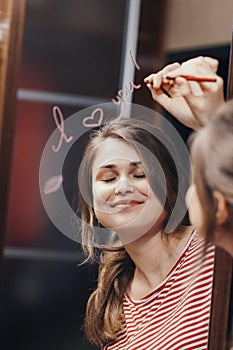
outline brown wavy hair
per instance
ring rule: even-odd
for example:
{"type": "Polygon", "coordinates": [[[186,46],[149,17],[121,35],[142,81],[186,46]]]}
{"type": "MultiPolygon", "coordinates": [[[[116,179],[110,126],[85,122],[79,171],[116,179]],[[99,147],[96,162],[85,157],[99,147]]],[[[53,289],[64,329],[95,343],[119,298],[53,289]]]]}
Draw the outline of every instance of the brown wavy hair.
{"type": "MultiPolygon", "coordinates": [[[[95,226],[97,222],[92,204],[92,166],[99,144],[109,138],[120,139],[124,142],[133,146],[139,154],[146,165],[145,172],[152,189],[155,193],[159,200],[165,195],[166,198],[164,208],[166,215],[165,219],[162,224],[161,230],[164,230],[176,201],[178,190],[178,176],[175,163],[166,146],[169,141],[161,131],[142,121],[130,119],[122,119],[119,121],[111,121],[91,133],[90,138],[85,150],[82,163],[79,170],[79,185],[80,191],[79,196],[80,210],[80,214],[82,222],[82,235],[83,249],[87,256],[87,260],[95,258],[95,252],[97,244],[95,238],[95,226]],[[166,180],[166,193],[164,193],[164,180],[156,169],[158,169],[157,161],[159,162],[166,180]]],[[[88,340],[95,345],[99,346],[116,340],[123,328],[124,321],[123,306],[122,306],[124,294],[132,280],[135,267],[134,263],[123,246],[107,249],[103,245],[101,250],[99,268],[98,284],[96,289],[91,295],[87,303],[85,323],[85,332],[88,340]]],[[[181,224],[180,222],[174,222],[174,234],[181,224]]],[[[164,234],[165,238],[169,235],[164,234]]]]}
{"type": "Polygon", "coordinates": [[[213,241],[215,231],[217,227],[216,214],[217,207],[213,192],[214,190],[218,190],[224,197],[228,206],[228,218],[222,227],[226,229],[233,229],[233,99],[223,105],[217,112],[212,121],[204,128],[191,136],[190,142],[191,146],[191,156],[193,168],[194,182],[202,207],[204,221],[202,225],[201,230],[208,240],[213,241]]]}

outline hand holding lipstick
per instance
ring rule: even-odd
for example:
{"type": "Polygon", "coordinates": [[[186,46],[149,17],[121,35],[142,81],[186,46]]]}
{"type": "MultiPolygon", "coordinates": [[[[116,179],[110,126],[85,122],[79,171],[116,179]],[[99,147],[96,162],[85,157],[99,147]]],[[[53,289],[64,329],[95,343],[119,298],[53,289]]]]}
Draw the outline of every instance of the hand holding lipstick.
{"type": "Polygon", "coordinates": [[[151,92],[152,98],[160,104],[170,113],[185,125],[196,130],[206,124],[211,117],[213,112],[224,102],[223,91],[223,79],[216,74],[218,67],[218,61],[209,57],[196,57],[198,58],[191,59],[181,64],[175,63],[168,65],[158,72],[150,75],[144,79],[144,81],[151,92]]]}

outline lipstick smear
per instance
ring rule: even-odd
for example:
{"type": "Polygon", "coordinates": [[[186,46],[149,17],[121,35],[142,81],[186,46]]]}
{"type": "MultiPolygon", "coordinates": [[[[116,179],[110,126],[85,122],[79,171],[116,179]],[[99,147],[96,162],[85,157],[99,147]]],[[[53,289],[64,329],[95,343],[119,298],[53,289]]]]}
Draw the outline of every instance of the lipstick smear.
{"type": "Polygon", "coordinates": [[[57,175],[59,176],[54,176],[50,178],[50,179],[46,181],[43,191],[46,195],[47,194],[53,193],[59,190],[62,184],[63,180],[63,179],[62,175],[57,175]]]}

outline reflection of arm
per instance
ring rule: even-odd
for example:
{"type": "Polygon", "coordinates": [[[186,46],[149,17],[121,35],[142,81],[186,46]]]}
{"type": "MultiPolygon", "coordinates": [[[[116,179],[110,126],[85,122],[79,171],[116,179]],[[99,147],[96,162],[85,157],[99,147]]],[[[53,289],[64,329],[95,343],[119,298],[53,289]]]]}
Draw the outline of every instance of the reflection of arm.
{"type": "Polygon", "coordinates": [[[196,57],[198,58],[191,59],[181,64],[175,63],[168,65],[158,72],[150,75],[144,80],[152,94],[152,98],[160,104],[170,113],[182,123],[187,126],[195,130],[199,129],[206,124],[215,112],[218,107],[224,102],[223,83],[222,78],[217,75],[218,61],[215,59],[208,57],[196,57]],[[180,75],[190,75],[200,77],[215,78],[217,82],[204,82],[188,81],[184,78],[180,77],[180,75]],[[176,78],[172,80],[166,79],[169,73],[169,77],[176,78]],[[168,92],[166,95],[165,90],[168,92]]]}

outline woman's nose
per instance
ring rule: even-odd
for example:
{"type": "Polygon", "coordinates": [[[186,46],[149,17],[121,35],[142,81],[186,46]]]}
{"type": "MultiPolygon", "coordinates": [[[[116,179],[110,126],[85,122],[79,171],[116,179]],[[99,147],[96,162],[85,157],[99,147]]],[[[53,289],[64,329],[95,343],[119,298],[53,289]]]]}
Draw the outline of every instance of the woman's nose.
{"type": "Polygon", "coordinates": [[[117,182],[115,189],[115,195],[126,195],[128,193],[132,193],[134,192],[134,188],[133,184],[129,181],[125,180],[121,180],[117,182]]]}

